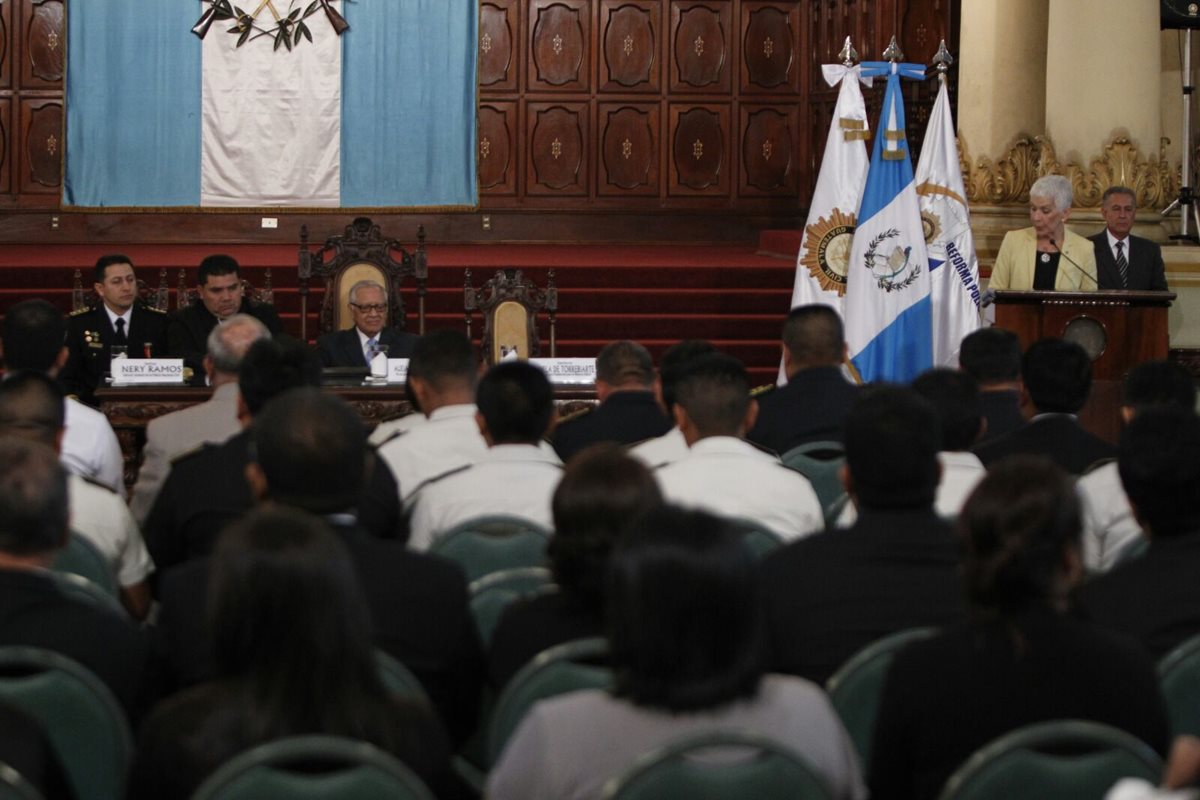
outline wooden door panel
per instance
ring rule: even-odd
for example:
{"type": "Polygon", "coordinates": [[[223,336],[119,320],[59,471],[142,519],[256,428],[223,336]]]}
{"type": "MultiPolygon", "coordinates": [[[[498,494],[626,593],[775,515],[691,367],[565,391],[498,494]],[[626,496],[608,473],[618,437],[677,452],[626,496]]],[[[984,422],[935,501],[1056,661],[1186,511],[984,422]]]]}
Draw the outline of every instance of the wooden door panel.
{"type": "Polygon", "coordinates": [[[485,101],[480,104],[478,122],[478,182],[481,193],[494,196],[510,196],[516,194],[518,169],[516,157],[517,153],[517,105],[513,102],[499,102],[485,101]]]}
{"type": "Polygon", "coordinates": [[[799,8],[793,4],[767,3],[747,4],[742,5],[742,53],[741,92],[799,92],[799,70],[797,54],[799,43],[799,8]]]}
{"type": "Polygon", "coordinates": [[[23,88],[62,89],[62,81],[65,69],[65,51],[66,41],[64,4],[59,0],[22,0],[23,55],[22,59],[21,82],[23,88]]]}
{"type": "Polygon", "coordinates": [[[728,106],[711,104],[700,106],[675,105],[671,109],[671,178],[670,195],[728,195],[730,183],[729,176],[730,110],[728,106]]]}
{"type": "Polygon", "coordinates": [[[661,4],[650,0],[601,0],[601,28],[603,39],[600,90],[623,92],[659,92],[661,84],[661,59],[659,55],[659,34],[661,30],[661,4]]]}
{"type": "Polygon", "coordinates": [[[672,92],[691,92],[722,93],[730,91],[730,37],[732,10],[729,3],[710,0],[703,2],[688,2],[677,0],[672,3],[672,62],[670,87],[672,92]]]}
{"type": "Polygon", "coordinates": [[[659,192],[659,106],[655,104],[603,104],[599,107],[601,152],[598,194],[618,196],[657,196],[659,192]]]}
{"type": "Polygon", "coordinates": [[[55,194],[61,190],[63,111],[62,100],[55,98],[22,98],[21,103],[21,125],[22,135],[20,192],[33,194],[55,194]]]}
{"type": "Polygon", "coordinates": [[[586,195],[588,183],[587,156],[587,142],[586,138],[588,111],[586,103],[529,103],[527,109],[529,140],[529,170],[527,178],[527,195],[586,195]]]}
{"type": "Polygon", "coordinates": [[[515,0],[488,0],[480,5],[479,19],[480,37],[478,59],[478,84],[481,89],[491,92],[516,90],[518,85],[517,60],[515,49],[516,35],[518,28],[518,7],[515,0]]]}
{"type": "Polygon", "coordinates": [[[742,169],[739,191],[742,196],[793,196],[797,190],[796,155],[797,151],[799,111],[794,107],[784,112],[772,106],[756,107],[742,105],[741,146],[742,169]]]}
{"type": "Polygon", "coordinates": [[[590,7],[587,0],[532,0],[530,7],[529,89],[536,91],[588,91],[590,87],[590,7]]]}

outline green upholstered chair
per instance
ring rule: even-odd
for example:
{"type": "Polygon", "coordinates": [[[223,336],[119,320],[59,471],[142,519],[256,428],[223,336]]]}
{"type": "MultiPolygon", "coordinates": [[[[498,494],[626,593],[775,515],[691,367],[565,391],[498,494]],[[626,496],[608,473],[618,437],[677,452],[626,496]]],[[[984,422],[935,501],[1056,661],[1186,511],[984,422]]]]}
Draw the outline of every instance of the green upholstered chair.
{"type": "Polygon", "coordinates": [[[256,747],[233,758],[211,775],[194,793],[193,800],[327,800],[331,798],[352,798],[356,800],[435,800],[430,790],[412,771],[397,759],[368,743],[330,736],[303,736],[277,740],[256,747]],[[314,764],[322,765],[321,771],[313,769],[314,764]]]}
{"type": "Polygon", "coordinates": [[[638,759],[626,773],[609,782],[602,794],[603,800],[658,800],[662,798],[684,798],[699,800],[826,800],[833,797],[822,780],[802,757],[776,741],[757,735],[734,731],[718,731],[696,735],[665,746],[638,759]],[[745,757],[734,757],[744,750],[745,757]],[[704,753],[713,755],[706,759],[704,753]]]}
{"type": "Polygon", "coordinates": [[[871,745],[884,682],[896,653],[912,642],[928,638],[937,631],[933,628],[916,628],[900,631],[869,644],[845,662],[827,682],[826,690],[859,755],[863,774],[869,774],[871,755],[871,745]]]}
{"type": "Polygon", "coordinates": [[[82,576],[115,597],[119,591],[112,569],[98,549],[89,541],[73,531],[68,538],[67,545],[59,551],[51,566],[54,571],[70,573],[82,576]]]}
{"type": "Polygon", "coordinates": [[[1159,680],[1167,705],[1173,736],[1188,734],[1195,736],[1200,735],[1200,634],[1186,640],[1161,659],[1158,666],[1159,680]]]}
{"type": "Polygon", "coordinates": [[[82,665],[57,653],[39,648],[8,646],[0,648],[0,698],[28,714],[43,728],[76,797],[92,800],[120,800],[124,795],[124,783],[132,748],[132,740],[124,712],[107,686],[82,665]]]}
{"type": "Polygon", "coordinates": [[[474,581],[490,573],[516,568],[544,566],[550,532],[530,520],[504,515],[491,515],[476,518],[459,524],[437,537],[429,550],[434,553],[455,561],[463,567],[469,581],[474,581]]]}
{"type": "Polygon", "coordinates": [[[97,607],[105,609],[124,616],[126,613],[116,596],[87,578],[74,572],[62,572],[52,571],[49,575],[61,592],[69,596],[97,607]]]}
{"type": "Polygon", "coordinates": [[[781,456],[784,465],[801,473],[810,481],[823,509],[827,528],[831,528],[836,517],[831,510],[846,494],[838,472],[845,461],[844,448],[840,442],[824,441],[809,443],[795,447],[781,456]]]}
{"type": "Polygon", "coordinates": [[[489,644],[497,624],[506,607],[519,598],[554,587],[553,576],[549,569],[542,567],[524,567],[493,572],[474,581],[469,585],[471,610],[485,648],[489,644]]]}
{"type": "Polygon", "coordinates": [[[416,677],[403,663],[384,651],[375,649],[375,658],[384,687],[389,693],[404,698],[417,700],[424,703],[432,709],[432,704],[424,687],[416,677]]]}
{"type": "Polygon", "coordinates": [[[1124,731],[1098,723],[1079,720],[1059,720],[1025,726],[998,738],[974,753],[948,780],[940,796],[940,800],[1004,800],[1017,797],[1052,797],[1057,800],[1090,800],[1103,796],[1120,778],[1142,778],[1156,785],[1161,776],[1163,765],[1156,753],[1145,743],[1124,731]]]}
{"type": "Polygon", "coordinates": [[[775,532],[756,520],[745,518],[733,518],[729,520],[740,530],[744,532],[744,541],[757,558],[761,558],[784,544],[783,539],[775,532]]]}

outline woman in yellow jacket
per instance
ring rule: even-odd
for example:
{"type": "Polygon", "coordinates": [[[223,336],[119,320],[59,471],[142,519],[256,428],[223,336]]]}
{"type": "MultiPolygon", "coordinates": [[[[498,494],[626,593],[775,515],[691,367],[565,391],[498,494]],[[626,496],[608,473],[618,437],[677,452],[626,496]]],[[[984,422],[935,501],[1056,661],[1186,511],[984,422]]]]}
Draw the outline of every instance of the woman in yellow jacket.
{"type": "Polygon", "coordinates": [[[1066,229],[1065,223],[1070,214],[1073,196],[1069,180],[1061,175],[1046,175],[1035,182],[1030,190],[1030,215],[1032,227],[1011,231],[1005,235],[994,265],[989,284],[989,289],[1081,291],[1097,290],[1097,269],[1092,241],[1066,229]]]}

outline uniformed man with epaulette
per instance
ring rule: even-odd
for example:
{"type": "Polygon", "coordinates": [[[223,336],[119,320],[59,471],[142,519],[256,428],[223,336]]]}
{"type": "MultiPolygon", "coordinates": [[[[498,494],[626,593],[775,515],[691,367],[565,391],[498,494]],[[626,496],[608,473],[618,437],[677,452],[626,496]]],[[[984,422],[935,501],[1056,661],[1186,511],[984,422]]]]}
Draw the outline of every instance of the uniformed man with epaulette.
{"type": "Polygon", "coordinates": [[[94,289],[101,301],[93,308],[81,310],[70,315],[68,322],[68,363],[60,374],[66,391],[77,396],[84,402],[96,406],[95,392],[110,372],[110,363],[115,347],[123,347],[128,358],[167,357],[166,313],[139,303],[138,285],[131,260],[124,254],[101,255],[94,268],[94,289]]]}

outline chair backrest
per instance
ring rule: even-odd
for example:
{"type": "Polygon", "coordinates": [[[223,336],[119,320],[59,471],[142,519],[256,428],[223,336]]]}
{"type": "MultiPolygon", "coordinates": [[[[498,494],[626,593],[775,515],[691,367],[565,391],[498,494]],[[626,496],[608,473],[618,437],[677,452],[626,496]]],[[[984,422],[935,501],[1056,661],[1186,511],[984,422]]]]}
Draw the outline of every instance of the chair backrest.
{"type": "Polygon", "coordinates": [[[132,748],[131,736],[124,712],[107,686],[85,667],[57,653],[38,648],[8,646],[0,648],[0,698],[23,711],[42,726],[76,796],[93,800],[118,800],[124,796],[124,783],[132,748]]]}
{"type": "Polygon", "coordinates": [[[739,517],[730,520],[736,527],[744,533],[743,542],[747,545],[757,558],[761,558],[784,544],[784,540],[775,532],[756,520],[739,517]]]}
{"type": "Polygon", "coordinates": [[[1143,778],[1157,785],[1163,766],[1156,753],[1145,743],[1124,731],[1098,723],[1080,720],[1059,720],[1025,726],[998,738],[974,753],[948,780],[940,796],[940,800],[998,800],[1019,797],[1052,797],[1058,800],[1080,800],[1102,797],[1119,779],[1127,777],[1143,778]]]}
{"type": "Polygon", "coordinates": [[[539,567],[544,565],[550,532],[530,520],[506,515],[488,515],[460,523],[436,538],[431,547],[431,552],[460,563],[470,582],[495,572],[525,567],[539,567]]]}
{"type": "Polygon", "coordinates": [[[1195,736],[1200,735],[1200,634],[1186,640],[1162,658],[1158,665],[1159,681],[1166,701],[1173,736],[1188,734],[1195,736]]]}
{"type": "Polygon", "coordinates": [[[99,608],[124,616],[126,613],[115,594],[103,588],[87,578],[73,572],[59,572],[55,571],[48,574],[59,591],[71,597],[99,608]]]}
{"type": "Polygon", "coordinates": [[[51,567],[54,571],[82,576],[115,597],[118,590],[115,577],[112,568],[94,544],[74,531],[68,537],[67,545],[59,551],[51,567]]]}
{"type": "Polygon", "coordinates": [[[846,494],[839,475],[840,468],[845,463],[844,448],[840,442],[830,441],[823,441],[804,444],[790,450],[781,457],[784,465],[804,475],[811,483],[825,512],[826,527],[830,527],[832,522],[830,509],[846,494]]]}
{"type": "Polygon", "coordinates": [[[489,765],[495,764],[509,739],[524,716],[536,702],[562,694],[583,689],[610,689],[613,685],[613,673],[607,666],[608,643],[604,638],[589,638],[557,645],[540,653],[513,676],[498,697],[488,724],[487,737],[487,759],[489,765]]]}
{"type": "Polygon", "coordinates": [[[233,758],[211,775],[193,794],[192,800],[326,800],[330,798],[352,798],[356,800],[433,800],[433,794],[413,772],[397,759],[368,743],[330,736],[303,736],[277,740],[256,747],[233,758]]]}
{"type": "Polygon", "coordinates": [[[904,630],[890,635],[869,644],[845,662],[828,681],[826,687],[832,703],[858,752],[863,773],[869,774],[871,759],[871,746],[883,685],[888,671],[897,652],[912,642],[931,637],[937,630],[933,628],[924,627],[904,630]]]}
{"type": "Polygon", "coordinates": [[[554,281],[554,270],[549,271],[547,287],[543,290],[534,285],[520,269],[506,268],[497,271],[478,291],[473,287],[470,268],[465,271],[464,286],[464,310],[468,337],[471,333],[472,313],[477,310],[484,316],[482,347],[485,362],[494,364],[509,356],[523,359],[538,356],[540,352],[540,341],[537,330],[536,318],[539,311],[545,310],[548,314],[550,333],[550,357],[556,357],[557,341],[556,333],[557,291],[554,281]]]}
{"type": "Polygon", "coordinates": [[[43,795],[19,772],[7,763],[0,762],[0,800],[43,800],[43,795]]]}
{"type": "Polygon", "coordinates": [[[661,798],[685,798],[701,800],[741,800],[748,797],[757,800],[829,800],[832,795],[825,783],[801,756],[779,743],[762,736],[740,731],[713,731],[683,739],[640,757],[629,770],[609,782],[601,796],[605,800],[657,800],[661,798]]]}
{"type": "Polygon", "coordinates": [[[542,567],[526,567],[490,573],[472,582],[469,587],[471,610],[485,648],[489,645],[496,626],[506,607],[517,599],[537,592],[553,585],[553,575],[549,569],[542,567]]]}
{"type": "Polygon", "coordinates": [[[375,649],[375,658],[384,687],[390,694],[406,699],[410,699],[422,702],[433,710],[433,706],[423,685],[415,675],[399,660],[382,650],[375,649]]]}

